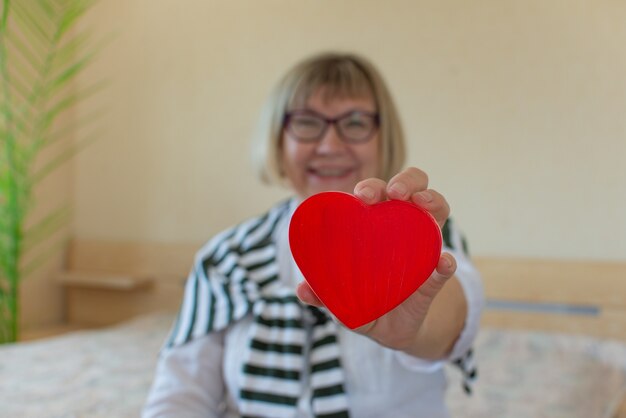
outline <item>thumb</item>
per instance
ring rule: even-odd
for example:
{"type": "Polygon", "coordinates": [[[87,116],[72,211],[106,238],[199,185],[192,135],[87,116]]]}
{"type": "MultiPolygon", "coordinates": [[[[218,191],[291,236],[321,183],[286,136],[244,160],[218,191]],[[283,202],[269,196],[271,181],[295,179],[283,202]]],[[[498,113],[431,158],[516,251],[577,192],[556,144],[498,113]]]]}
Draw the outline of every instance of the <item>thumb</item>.
{"type": "Polygon", "coordinates": [[[427,281],[418,289],[418,293],[431,299],[433,299],[443,287],[448,279],[454,275],[457,267],[455,258],[450,253],[442,253],[438,263],[435,269],[427,281]]]}
{"type": "Polygon", "coordinates": [[[299,299],[304,303],[318,307],[322,307],[324,305],[311,288],[305,280],[297,286],[296,293],[299,299]]]}

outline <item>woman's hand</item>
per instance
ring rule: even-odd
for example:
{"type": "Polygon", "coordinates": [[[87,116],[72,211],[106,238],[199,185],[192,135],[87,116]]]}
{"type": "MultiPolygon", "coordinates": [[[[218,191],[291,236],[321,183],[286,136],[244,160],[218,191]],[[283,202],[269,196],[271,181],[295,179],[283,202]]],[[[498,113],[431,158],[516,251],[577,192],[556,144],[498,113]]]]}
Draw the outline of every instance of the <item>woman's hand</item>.
{"type": "MultiPolygon", "coordinates": [[[[402,303],[391,311],[376,320],[354,330],[373,339],[382,345],[407,352],[418,357],[436,359],[445,356],[451,349],[463,327],[467,309],[465,298],[459,283],[453,276],[456,269],[456,261],[451,254],[443,253],[434,272],[425,283],[402,303]]],[[[408,168],[395,176],[387,183],[380,179],[372,178],[359,182],[354,189],[354,194],[367,204],[375,204],[389,199],[410,201],[424,208],[433,215],[440,227],[444,225],[450,211],[449,205],[441,194],[428,188],[428,177],[424,172],[416,168],[408,168]]],[[[303,302],[320,307],[324,305],[316,296],[305,281],[298,286],[297,294],[303,302]]]]}

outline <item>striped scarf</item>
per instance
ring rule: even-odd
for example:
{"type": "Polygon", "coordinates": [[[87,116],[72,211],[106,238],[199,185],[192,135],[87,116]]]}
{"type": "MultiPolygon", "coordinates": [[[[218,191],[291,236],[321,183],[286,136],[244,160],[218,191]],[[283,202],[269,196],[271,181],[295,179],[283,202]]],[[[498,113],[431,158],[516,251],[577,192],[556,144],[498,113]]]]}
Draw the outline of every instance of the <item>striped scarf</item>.
{"type": "MultiPolygon", "coordinates": [[[[341,365],[336,323],[321,309],[302,305],[292,290],[280,282],[274,233],[278,224],[290,214],[290,200],[274,207],[265,215],[249,220],[214,237],[196,255],[194,265],[186,284],[184,300],[175,326],[166,345],[170,347],[178,346],[214,331],[220,331],[251,313],[254,319],[248,335],[249,344],[240,373],[237,403],[241,417],[265,417],[278,418],[295,416],[300,396],[307,385],[302,383],[303,371],[308,372],[311,395],[311,410],[315,417],[334,418],[349,417],[347,398],[345,392],[345,377],[341,365]]],[[[465,357],[454,362],[464,374],[464,388],[469,394],[471,381],[476,377],[470,350],[465,357]]],[[[444,242],[450,246],[452,240],[447,223],[443,230],[444,242]]]]}
{"type": "Polygon", "coordinates": [[[315,417],[334,418],[349,417],[344,387],[344,373],[341,367],[336,325],[322,310],[312,307],[304,307],[292,290],[280,283],[276,251],[273,235],[276,227],[284,217],[289,215],[289,201],[275,207],[263,216],[248,221],[215,237],[199,251],[185,289],[185,298],[176,324],[167,346],[176,346],[213,331],[219,331],[252,312],[254,320],[249,330],[250,347],[247,351],[239,378],[240,391],[237,403],[242,417],[267,417],[278,418],[294,416],[303,389],[302,374],[307,366],[311,391],[311,410],[315,417]]]}

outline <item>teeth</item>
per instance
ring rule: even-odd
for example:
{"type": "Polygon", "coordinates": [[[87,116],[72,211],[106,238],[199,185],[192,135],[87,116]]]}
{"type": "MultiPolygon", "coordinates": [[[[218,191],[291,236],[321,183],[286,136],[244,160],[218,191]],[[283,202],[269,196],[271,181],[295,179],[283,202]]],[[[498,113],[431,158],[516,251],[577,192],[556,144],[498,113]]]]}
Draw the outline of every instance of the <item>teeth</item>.
{"type": "Polygon", "coordinates": [[[317,175],[325,177],[333,177],[345,175],[349,170],[345,169],[317,169],[315,171],[317,175]]]}

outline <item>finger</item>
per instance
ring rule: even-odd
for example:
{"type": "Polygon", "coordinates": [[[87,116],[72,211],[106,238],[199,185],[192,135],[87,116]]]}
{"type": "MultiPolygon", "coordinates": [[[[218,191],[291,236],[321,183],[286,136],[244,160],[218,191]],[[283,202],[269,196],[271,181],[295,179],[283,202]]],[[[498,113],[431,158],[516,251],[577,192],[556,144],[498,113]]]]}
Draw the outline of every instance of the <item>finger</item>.
{"type": "Polygon", "coordinates": [[[436,268],[436,272],[447,279],[454,275],[457,267],[456,261],[454,256],[448,252],[444,252],[441,256],[436,268]]]}
{"type": "Polygon", "coordinates": [[[387,196],[385,191],[386,187],[386,182],[380,179],[376,178],[369,178],[358,182],[354,189],[354,194],[365,203],[370,205],[376,203],[386,200],[387,196]]]}
{"type": "Polygon", "coordinates": [[[324,306],[320,299],[317,297],[306,281],[303,281],[297,286],[296,293],[299,299],[303,302],[307,304],[315,306],[320,307],[324,306]]]}
{"type": "Polygon", "coordinates": [[[441,228],[442,228],[449,216],[450,212],[450,207],[446,199],[438,192],[432,189],[429,189],[412,194],[411,201],[431,213],[441,228]]]}
{"type": "Polygon", "coordinates": [[[413,194],[426,189],[428,185],[428,177],[426,173],[414,167],[411,167],[404,170],[392,178],[387,185],[387,195],[389,199],[404,200],[409,200],[413,194]]]}
{"type": "Polygon", "coordinates": [[[450,253],[442,253],[436,268],[427,281],[419,288],[418,292],[423,295],[431,299],[433,299],[436,295],[443,287],[448,279],[449,279],[454,275],[457,266],[455,258],[450,253]]]}

